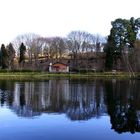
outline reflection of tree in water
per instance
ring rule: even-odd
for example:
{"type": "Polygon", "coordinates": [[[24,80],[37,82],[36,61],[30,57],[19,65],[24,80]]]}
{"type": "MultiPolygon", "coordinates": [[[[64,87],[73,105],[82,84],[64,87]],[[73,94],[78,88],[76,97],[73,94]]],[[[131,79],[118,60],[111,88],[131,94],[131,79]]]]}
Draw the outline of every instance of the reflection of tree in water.
{"type": "Polygon", "coordinates": [[[103,95],[102,83],[98,81],[98,82],[90,85],[89,83],[84,83],[80,82],[80,84],[72,84],[71,82],[70,87],[69,102],[67,102],[67,106],[68,108],[66,110],[67,115],[72,119],[70,120],[83,120],[90,119],[92,117],[100,117],[104,113],[106,112],[106,108],[104,104],[103,95]]]}
{"type": "Polygon", "coordinates": [[[23,82],[19,83],[19,82],[13,84],[13,89],[11,93],[7,94],[8,89],[10,91],[8,85],[5,86],[7,90],[6,91],[5,95],[7,96],[5,97],[1,96],[2,99],[4,99],[3,103],[4,103],[12,109],[17,115],[26,117],[30,117],[34,116],[39,115],[42,113],[64,113],[72,120],[84,120],[89,119],[92,117],[99,117],[102,115],[106,112],[106,107],[104,103],[102,82],[98,81],[97,83],[93,81],[90,83],[88,82],[63,80],[48,80],[50,81],[42,82],[23,82]]]}
{"type": "Polygon", "coordinates": [[[7,106],[11,106],[13,101],[13,95],[9,93],[13,93],[14,89],[13,83],[8,81],[5,82],[0,82],[0,105],[3,106],[4,106],[4,105],[6,101],[7,106]],[[8,86],[8,91],[7,89],[8,86]]]}
{"type": "Polygon", "coordinates": [[[137,81],[126,81],[120,82],[122,81],[118,81],[116,82],[107,82],[105,83],[106,95],[106,101],[108,112],[109,113],[112,126],[112,130],[113,129],[119,133],[126,132],[132,132],[130,133],[140,132],[140,125],[139,121],[138,110],[140,110],[140,104],[139,106],[140,97],[139,90],[140,92],[139,82],[137,81]]]}
{"type": "Polygon", "coordinates": [[[140,85],[140,81],[104,81],[106,82],[100,81],[90,81],[58,80],[50,80],[45,82],[14,82],[6,81],[0,82],[0,105],[9,107],[13,111],[19,116],[26,117],[32,117],[41,115],[43,113],[65,113],[68,118],[72,120],[85,120],[89,119],[93,117],[100,117],[106,113],[106,108],[110,116],[110,120],[112,125],[112,129],[119,133],[126,132],[132,132],[130,133],[140,132],[140,85]]]}

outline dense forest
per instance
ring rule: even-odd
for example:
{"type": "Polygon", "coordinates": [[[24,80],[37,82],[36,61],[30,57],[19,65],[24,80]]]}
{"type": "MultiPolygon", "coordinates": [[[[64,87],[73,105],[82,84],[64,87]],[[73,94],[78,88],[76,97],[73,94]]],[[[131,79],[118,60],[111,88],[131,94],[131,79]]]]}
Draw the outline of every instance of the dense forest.
{"type": "MultiPolygon", "coordinates": [[[[13,41],[7,45],[3,44],[1,45],[0,58],[0,63],[1,69],[6,69],[10,70],[28,68],[26,64],[31,65],[33,64],[36,70],[40,67],[40,63],[50,60],[54,59],[58,61],[65,59],[71,59],[75,62],[75,66],[81,65],[77,61],[86,59],[86,63],[85,67],[91,69],[88,66],[93,59],[99,59],[99,62],[101,56],[105,55],[104,61],[105,61],[103,70],[107,71],[114,70],[125,70],[131,72],[140,71],[140,58],[139,60],[140,46],[139,32],[140,26],[140,18],[134,19],[133,17],[129,19],[123,19],[119,18],[111,22],[112,27],[110,31],[110,34],[106,37],[99,35],[92,34],[84,31],[73,31],[69,33],[67,37],[64,38],[60,37],[43,37],[39,35],[32,33],[25,34],[17,36],[14,41],[13,41]],[[125,65],[125,69],[122,69],[120,65],[125,65]],[[100,58],[99,55],[96,54],[100,54],[100,58]]],[[[85,61],[81,61],[82,64],[85,61]]]]}

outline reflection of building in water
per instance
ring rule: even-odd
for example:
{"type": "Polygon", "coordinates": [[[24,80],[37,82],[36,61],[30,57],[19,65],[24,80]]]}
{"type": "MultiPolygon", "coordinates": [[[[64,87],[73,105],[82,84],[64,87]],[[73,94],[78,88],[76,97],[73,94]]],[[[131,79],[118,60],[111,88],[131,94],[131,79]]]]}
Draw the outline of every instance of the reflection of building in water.
{"type": "MultiPolygon", "coordinates": [[[[66,80],[48,80],[50,81],[42,82],[27,82],[15,83],[14,86],[15,87],[13,92],[12,93],[8,95],[11,100],[12,97],[12,103],[9,107],[20,116],[29,117],[39,115],[42,113],[52,113],[50,112],[57,113],[66,113],[67,116],[72,120],[83,120],[88,119],[92,117],[98,117],[106,113],[106,107],[104,103],[104,99],[103,88],[101,84],[97,84],[93,83],[89,84],[85,83],[73,83],[72,81],[66,80]]],[[[6,103],[8,104],[8,99],[7,97],[6,103]]]]}

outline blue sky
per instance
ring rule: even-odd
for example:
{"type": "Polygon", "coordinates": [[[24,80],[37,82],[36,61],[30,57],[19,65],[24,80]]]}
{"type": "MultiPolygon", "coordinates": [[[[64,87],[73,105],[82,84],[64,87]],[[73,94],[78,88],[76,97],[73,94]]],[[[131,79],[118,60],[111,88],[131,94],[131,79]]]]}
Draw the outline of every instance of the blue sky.
{"type": "Polygon", "coordinates": [[[8,43],[14,39],[17,35],[31,32],[45,36],[60,36],[65,37],[70,31],[74,30],[78,30],[87,31],[94,34],[98,33],[104,36],[108,36],[111,26],[110,22],[117,18],[124,18],[128,19],[132,16],[136,18],[140,17],[139,10],[140,4],[140,0],[0,0],[0,16],[1,20],[0,27],[0,43],[8,43]]]}

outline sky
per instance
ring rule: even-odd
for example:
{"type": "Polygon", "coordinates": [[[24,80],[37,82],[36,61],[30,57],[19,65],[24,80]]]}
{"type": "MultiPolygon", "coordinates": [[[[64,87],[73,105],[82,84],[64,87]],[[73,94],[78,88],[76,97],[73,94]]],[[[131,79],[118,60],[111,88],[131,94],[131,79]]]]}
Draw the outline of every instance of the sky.
{"type": "Polygon", "coordinates": [[[100,34],[106,36],[109,34],[111,26],[111,21],[112,21],[118,18],[122,18],[129,19],[133,17],[137,18],[140,17],[140,0],[0,0],[0,43],[8,43],[12,41],[19,35],[27,33],[33,33],[38,34],[45,37],[56,36],[66,37],[71,31],[76,30],[86,31],[93,34],[100,34]]]}

